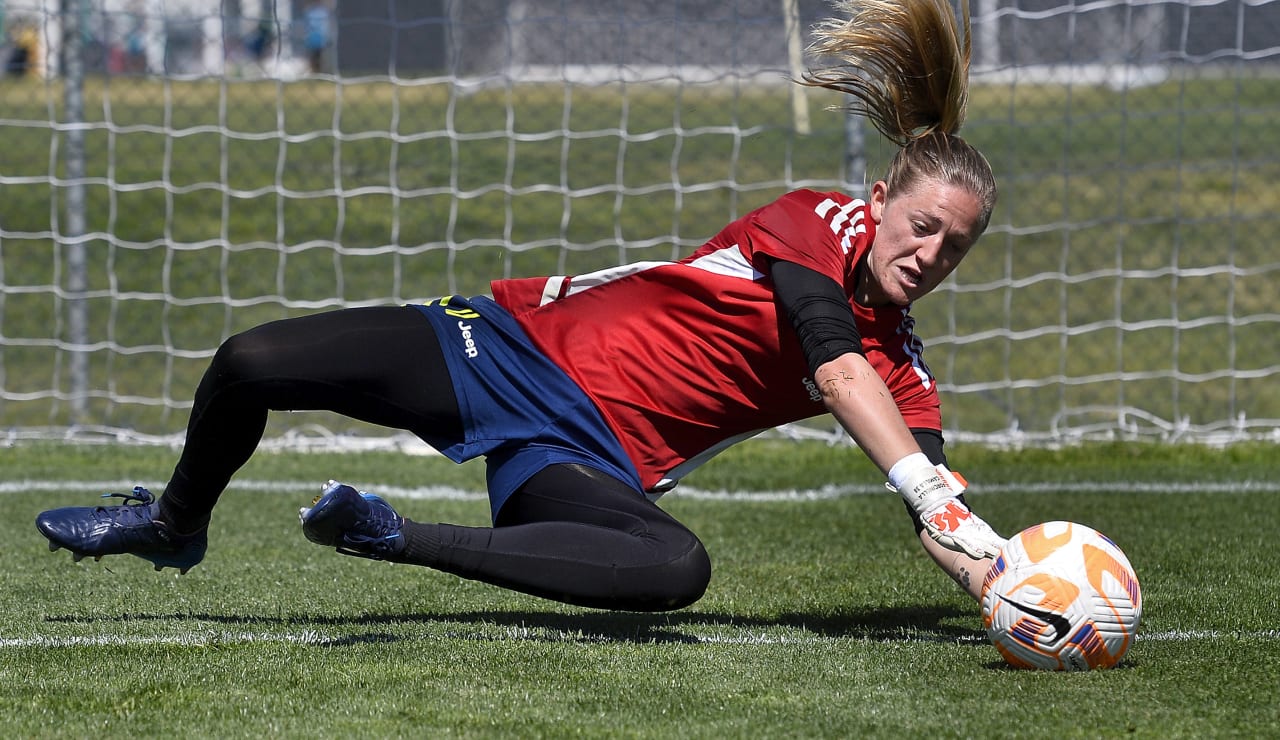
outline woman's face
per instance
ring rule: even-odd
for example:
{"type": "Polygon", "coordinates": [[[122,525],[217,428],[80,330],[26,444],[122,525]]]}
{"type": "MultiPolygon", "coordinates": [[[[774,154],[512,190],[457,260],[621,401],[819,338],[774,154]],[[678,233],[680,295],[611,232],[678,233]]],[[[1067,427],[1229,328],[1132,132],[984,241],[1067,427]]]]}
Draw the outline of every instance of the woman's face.
{"type": "Polygon", "coordinates": [[[905,306],[933,290],[955,269],[979,236],[981,208],[978,198],[966,189],[936,180],[924,180],[911,190],[889,194],[884,180],[873,184],[869,205],[871,218],[877,225],[876,234],[861,271],[856,298],[858,302],[868,306],[893,305],[905,306]]]}

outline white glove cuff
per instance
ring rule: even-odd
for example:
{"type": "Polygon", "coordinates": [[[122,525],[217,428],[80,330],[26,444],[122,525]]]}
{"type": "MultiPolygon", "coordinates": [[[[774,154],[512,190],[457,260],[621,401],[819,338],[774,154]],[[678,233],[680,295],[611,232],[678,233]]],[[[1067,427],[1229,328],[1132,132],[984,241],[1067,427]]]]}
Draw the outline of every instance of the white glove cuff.
{"type": "Polygon", "coordinates": [[[895,491],[900,489],[908,477],[921,470],[933,471],[934,465],[924,453],[918,452],[904,457],[892,466],[888,472],[888,478],[895,491]]]}
{"type": "Polygon", "coordinates": [[[930,464],[924,467],[912,467],[895,489],[918,515],[929,511],[940,501],[958,496],[965,491],[966,483],[943,465],[934,466],[930,464]]]}

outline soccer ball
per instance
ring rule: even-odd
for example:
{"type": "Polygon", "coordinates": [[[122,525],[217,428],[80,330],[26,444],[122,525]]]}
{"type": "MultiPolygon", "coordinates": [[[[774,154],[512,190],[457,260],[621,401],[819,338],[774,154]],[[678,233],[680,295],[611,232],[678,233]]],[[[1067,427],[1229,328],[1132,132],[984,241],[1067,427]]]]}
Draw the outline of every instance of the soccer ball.
{"type": "Polygon", "coordinates": [[[984,579],[981,596],[982,619],[990,640],[1009,664],[1020,668],[1067,671],[1106,668],[1117,664],[1132,645],[1141,617],[1142,602],[1138,579],[1126,556],[1110,539],[1088,527],[1077,523],[1055,521],[1032,526],[1009,539],[984,579]]]}

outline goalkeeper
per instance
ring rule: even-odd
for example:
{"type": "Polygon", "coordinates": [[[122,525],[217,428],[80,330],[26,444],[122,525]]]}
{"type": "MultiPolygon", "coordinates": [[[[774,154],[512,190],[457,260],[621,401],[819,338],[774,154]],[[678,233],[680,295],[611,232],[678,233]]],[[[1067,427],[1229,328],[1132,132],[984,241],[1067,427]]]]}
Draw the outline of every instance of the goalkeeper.
{"type": "Polygon", "coordinates": [[[830,412],[902,495],[926,552],[975,599],[988,564],[1004,541],[965,505],[963,481],[945,468],[938,395],[908,308],[952,273],[986,228],[997,195],[988,161],[956,134],[964,118],[969,60],[968,7],[962,4],[963,36],[947,0],[853,0],[837,6],[849,16],[819,25],[814,50],[837,63],[808,71],[801,82],[849,93],[851,111],[864,114],[901,148],[864,203],[841,193],[792,192],[734,222],[684,260],[623,266],[588,275],[494,281],[493,298],[448,296],[425,305],[347,309],[265,324],[226,340],[196,390],[184,447],[161,497],[139,487],[114,506],[64,508],[41,513],[36,524],[53,549],[68,548],[75,558],[128,553],[184,572],[204,559],[210,515],[231,478],[255,451],[272,410],[331,410],[368,422],[411,431],[455,461],[486,457],[493,527],[470,527],[406,520],[381,498],[332,481],[301,515],[304,536],[343,553],[428,567],[558,601],[597,608],[652,611],[682,608],[702,597],[711,577],[710,560],[697,536],[654,503],[680,477],[728,445],[780,424],[830,412]]]}

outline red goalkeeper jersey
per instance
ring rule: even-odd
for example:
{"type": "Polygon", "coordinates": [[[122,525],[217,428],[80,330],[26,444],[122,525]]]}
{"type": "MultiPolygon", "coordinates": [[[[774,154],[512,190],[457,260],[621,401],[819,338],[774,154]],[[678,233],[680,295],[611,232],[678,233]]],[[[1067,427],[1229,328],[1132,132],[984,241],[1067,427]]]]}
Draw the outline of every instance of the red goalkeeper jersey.
{"type": "MultiPolygon", "coordinates": [[[[766,257],[797,263],[835,279],[851,296],[856,266],[873,240],[875,229],[864,202],[843,194],[797,191],[739,218],[688,257],[678,262],[642,262],[584,275],[501,280],[491,283],[495,301],[511,312],[537,346],[593,399],[636,467],[645,488],[658,493],[724,447],[768,428],[826,413],[794,329],[777,309],[766,257]]],[[[885,382],[910,428],[941,429],[938,397],[907,307],[864,308],[850,300],[866,357],[885,382]]]]}

